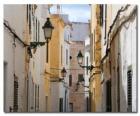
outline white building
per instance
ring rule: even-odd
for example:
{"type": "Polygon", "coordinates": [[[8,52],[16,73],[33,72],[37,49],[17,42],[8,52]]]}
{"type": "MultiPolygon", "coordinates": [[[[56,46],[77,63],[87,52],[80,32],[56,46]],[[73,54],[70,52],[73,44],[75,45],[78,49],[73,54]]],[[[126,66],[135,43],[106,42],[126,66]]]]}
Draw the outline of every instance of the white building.
{"type": "MultiPolygon", "coordinates": [[[[85,78],[84,76],[85,84],[84,82],[85,90],[85,94],[86,104],[87,108],[86,106],[86,111],[89,111],[89,104],[90,106],[89,101],[89,85],[90,71],[85,69],[85,78]]],[[[85,61],[84,62],[85,66],[90,66],[91,65],[90,60],[90,39],[88,36],[85,40],[85,53],[84,51],[85,55],[84,53],[85,60],[84,58],[85,61]]]]}
{"type": "Polygon", "coordinates": [[[137,112],[137,104],[138,100],[137,95],[137,82],[138,78],[137,71],[137,49],[138,35],[137,31],[138,29],[137,12],[136,14],[134,13],[132,17],[131,14],[136,8],[137,7],[132,5],[125,13],[125,16],[131,17],[131,19],[124,24],[121,29],[120,34],[120,57],[121,61],[120,74],[121,72],[120,81],[120,111],[122,112],[126,111],[127,112],[137,112]]]}
{"type": "Polygon", "coordinates": [[[49,13],[48,12],[48,7],[43,5],[37,5],[33,4],[35,5],[5,5],[4,8],[4,77],[5,97],[4,108],[5,112],[46,112],[48,108],[47,109],[48,104],[46,101],[46,97],[48,94],[45,89],[45,79],[46,79],[44,75],[46,66],[46,47],[44,46],[40,46],[42,47],[37,46],[37,48],[33,49],[29,49],[31,43],[29,42],[34,42],[38,41],[43,42],[45,41],[43,32],[42,27],[44,24],[49,13]]]}
{"type": "MultiPolygon", "coordinates": [[[[33,49],[31,49],[32,55],[29,62],[29,75],[28,73],[29,78],[28,87],[29,85],[28,96],[28,111],[31,112],[45,112],[47,111],[46,106],[47,106],[46,99],[47,94],[45,88],[45,79],[46,79],[44,75],[46,63],[46,46],[37,46],[37,48],[33,49]]],[[[49,16],[47,4],[46,6],[42,5],[27,5],[28,8],[29,20],[31,20],[31,27],[30,40],[31,42],[35,42],[39,41],[41,42],[45,42],[44,32],[43,31],[42,26],[43,26],[45,22],[47,17],[49,16]],[[30,9],[31,6],[31,11],[30,9]]]]}
{"type": "Polygon", "coordinates": [[[26,48],[24,45],[25,37],[24,33],[25,35],[26,16],[26,9],[25,5],[4,5],[4,111],[7,112],[23,112],[27,111],[27,90],[26,85],[27,79],[25,71],[25,54],[26,48]]]}
{"type": "Polygon", "coordinates": [[[103,16],[104,20],[102,28],[102,55],[102,59],[104,59],[102,78],[102,111],[108,111],[108,107],[112,112],[136,112],[137,110],[137,80],[137,63],[136,65],[137,57],[136,53],[137,51],[137,21],[137,13],[136,6],[134,5],[104,5],[104,14],[106,10],[109,15],[106,16],[108,22],[106,25],[106,36],[105,33],[105,20],[106,22],[105,15],[103,16]],[[108,52],[106,48],[108,46],[108,52]]]}

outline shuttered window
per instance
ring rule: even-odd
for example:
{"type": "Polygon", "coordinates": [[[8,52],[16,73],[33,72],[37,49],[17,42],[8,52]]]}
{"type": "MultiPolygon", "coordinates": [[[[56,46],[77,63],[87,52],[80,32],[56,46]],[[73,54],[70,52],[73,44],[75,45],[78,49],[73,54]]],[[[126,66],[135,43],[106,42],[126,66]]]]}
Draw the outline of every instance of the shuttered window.
{"type": "Polygon", "coordinates": [[[111,112],[112,108],[111,103],[112,105],[111,100],[111,80],[108,80],[106,83],[106,112],[111,112]]]}
{"type": "Polygon", "coordinates": [[[63,98],[60,98],[59,103],[59,111],[62,112],[63,112],[63,98]]]}
{"type": "Polygon", "coordinates": [[[29,16],[29,32],[31,35],[31,5],[29,5],[29,10],[28,8],[29,16]]]}
{"type": "Polygon", "coordinates": [[[132,112],[132,70],[130,68],[127,73],[127,91],[128,105],[128,112],[132,112]]]}
{"type": "Polygon", "coordinates": [[[73,112],[73,103],[69,103],[69,106],[70,112],[73,112]]]}
{"type": "Polygon", "coordinates": [[[35,19],[35,31],[36,35],[35,36],[37,42],[38,40],[38,21],[36,17],[35,19]]]}
{"type": "MultiPolygon", "coordinates": [[[[13,107],[13,111],[16,112],[18,111],[18,80],[16,79],[14,79],[14,100],[13,107]]],[[[13,78],[18,78],[16,76],[13,78]]]]}
{"type": "Polygon", "coordinates": [[[68,55],[68,49],[66,49],[66,65],[68,65],[68,58],[69,60],[68,55]]]}
{"type": "Polygon", "coordinates": [[[83,74],[78,74],[78,82],[83,82],[84,80],[83,74]]]}
{"type": "MultiPolygon", "coordinates": [[[[89,65],[88,60],[88,55],[86,58],[86,65],[88,66],[89,65]]],[[[86,70],[86,74],[88,75],[88,70],[86,70]]]]}
{"type": "Polygon", "coordinates": [[[40,22],[38,20],[38,42],[40,39],[40,22]]]}
{"type": "Polygon", "coordinates": [[[72,86],[72,75],[69,75],[69,86],[72,86]]]}
{"type": "Polygon", "coordinates": [[[103,4],[101,4],[100,7],[100,25],[103,26],[103,4]]]}

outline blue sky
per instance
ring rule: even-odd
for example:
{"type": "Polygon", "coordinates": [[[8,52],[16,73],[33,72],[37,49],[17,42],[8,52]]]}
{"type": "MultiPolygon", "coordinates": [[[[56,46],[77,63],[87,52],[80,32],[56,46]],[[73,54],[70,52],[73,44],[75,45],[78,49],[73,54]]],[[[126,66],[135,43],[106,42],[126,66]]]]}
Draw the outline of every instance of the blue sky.
{"type": "MultiPolygon", "coordinates": [[[[62,4],[61,6],[61,10],[63,14],[68,14],[69,16],[69,20],[75,22],[88,22],[88,21],[90,18],[90,6],[87,4],[62,4]]],[[[53,13],[55,8],[52,7],[51,12],[53,13]]]]}

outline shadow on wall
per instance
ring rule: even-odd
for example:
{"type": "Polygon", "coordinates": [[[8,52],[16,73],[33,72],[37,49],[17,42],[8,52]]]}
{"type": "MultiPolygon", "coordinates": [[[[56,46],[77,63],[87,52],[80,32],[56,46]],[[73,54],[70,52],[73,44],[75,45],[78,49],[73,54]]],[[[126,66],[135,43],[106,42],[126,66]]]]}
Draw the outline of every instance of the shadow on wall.
{"type": "MultiPolygon", "coordinates": [[[[123,84],[123,80],[121,76],[120,79],[120,112],[127,112],[127,99],[124,86],[126,85],[123,84]]],[[[125,75],[125,77],[126,77],[126,76],[125,75]]]]}

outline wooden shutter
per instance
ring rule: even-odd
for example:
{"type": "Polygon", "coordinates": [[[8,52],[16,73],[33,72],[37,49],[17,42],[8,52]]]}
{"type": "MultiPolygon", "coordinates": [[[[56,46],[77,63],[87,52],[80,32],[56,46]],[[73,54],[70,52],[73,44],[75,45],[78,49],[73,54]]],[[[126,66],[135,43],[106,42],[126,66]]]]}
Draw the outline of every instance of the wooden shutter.
{"type": "Polygon", "coordinates": [[[130,68],[127,73],[127,91],[128,105],[128,112],[132,112],[132,70],[130,68]]]}
{"type": "Polygon", "coordinates": [[[14,101],[13,106],[13,111],[16,112],[18,111],[18,81],[16,76],[14,74],[14,99],[13,103],[14,101]]]}

